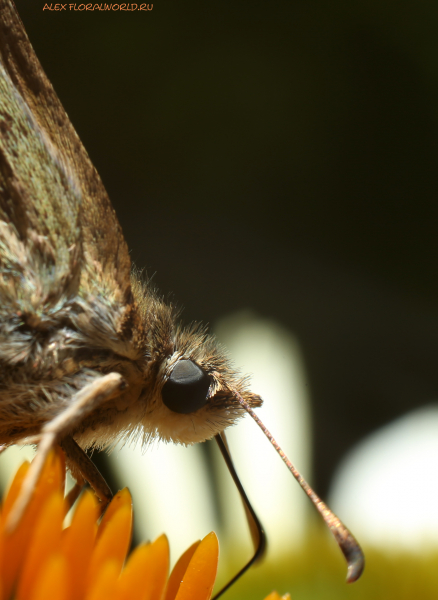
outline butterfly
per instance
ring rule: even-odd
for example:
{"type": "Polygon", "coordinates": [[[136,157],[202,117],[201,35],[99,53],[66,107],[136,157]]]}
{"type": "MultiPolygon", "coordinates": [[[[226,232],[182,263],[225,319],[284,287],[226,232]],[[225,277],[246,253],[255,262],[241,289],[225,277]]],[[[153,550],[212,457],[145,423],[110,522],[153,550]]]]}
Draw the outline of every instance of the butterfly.
{"type": "Polygon", "coordinates": [[[12,0],[0,0],[0,443],[5,447],[14,444],[37,444],[37,451],[7,525],[12,529],[22,516],[50,449],[60,445],[76,483],[72,499],[87,481],[105,506],[113,495],[86,451],[108,448],[120,440],[137,439],[145,445],[154,438],[188,445],[215,437],[249,512],[256,546],[254,557],[242,571],[263,554],[265,535],[238,479],[227,448],[224,430],[248,413],[258,423],[325,520],[347,559],[349,582],[359,578],[363,568],[363,555],[354,537],[318,497],[292,465],[254,411],[263,401],[248,388],[248,381],[234,370],[225,352],[201,325],[180,326],[176,309],[165,302],[132,265],[121,227],[102,183],[35,54],[12,0]]]}

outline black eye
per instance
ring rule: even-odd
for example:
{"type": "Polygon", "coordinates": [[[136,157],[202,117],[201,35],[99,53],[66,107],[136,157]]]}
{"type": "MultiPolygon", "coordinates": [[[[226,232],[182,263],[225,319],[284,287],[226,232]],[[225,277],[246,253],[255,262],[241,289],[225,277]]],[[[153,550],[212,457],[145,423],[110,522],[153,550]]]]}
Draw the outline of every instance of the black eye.
{"type": "Polygon", "coordinates": [[[207,395],[211,381],[209,376],[198,366],[190,360],[180,360],[175,366],[169,378],[164,385],[162,391],[162,396],[164,404],[171,410],[177,413],[186,414],[194,412],[206,404],[207,395]]]}

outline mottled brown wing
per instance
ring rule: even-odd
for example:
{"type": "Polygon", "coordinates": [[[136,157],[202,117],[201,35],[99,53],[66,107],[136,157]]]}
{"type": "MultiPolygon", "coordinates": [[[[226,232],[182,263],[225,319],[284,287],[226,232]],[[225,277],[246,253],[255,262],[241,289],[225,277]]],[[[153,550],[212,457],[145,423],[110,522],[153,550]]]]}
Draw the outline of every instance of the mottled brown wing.
{"type": "MultiPolygon", "coordinates": [[[[22,243],[40,256],[41,283],[46,289],[46,297],[56,301],[86,289],[93,292],[93,281],[100,279],[98,288],[108,290],[116,301],[122,303],[130,296],[130,259],[119,222],[98,174],[92,164],[54,90],[46,76],[34,52],[12,0],[0,0],[0,218],[8,225],[3,227],[0,254],[5,254],[12,243],[10,236],[16,234],[16,245],[22,243]]],[[[21,255],[17,245],[14,261],[21,255]]]]}

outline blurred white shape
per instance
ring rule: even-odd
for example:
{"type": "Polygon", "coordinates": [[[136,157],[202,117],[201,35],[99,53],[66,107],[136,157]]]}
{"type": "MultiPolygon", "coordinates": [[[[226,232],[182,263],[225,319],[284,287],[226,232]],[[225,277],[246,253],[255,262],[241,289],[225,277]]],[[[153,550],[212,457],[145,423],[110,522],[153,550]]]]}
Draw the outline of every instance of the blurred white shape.
{"type": "Polygon", "coordinates": [[[335,512],[339,514],[360,541],[391,548],[395,546],[416,551],[430,549],[430,545],[438,545],[438,405],[434,404],[414,411],[394,421],[370,435],[350,452],[341,465],[333,481],[330,505],[335,512]]]}
{"type": "Polygon", "coordinates": [[[173,561],[195,541],[202,538],[217,526],[212,507],[211,491],[208,484],[203,458],[198,445],[187,448],[171,444],[157,443],[142,451],[140,444],[134,447],[128,446],[115,450],[111,455],[112,465],[120,481],[131,490],[135,511],[135,524],[140,540],[153,539],[164,532],[168,535],[173,561]]]}
{"type": "MultiPolygon", "coordinates": [[[[244,311],[222,319],[213,330],[219,341],[226,346],[235,365],[245,374],[251,374],[251,390],[261,395],[265,403],[255,411],[305,478],[310,478],[310,459],[311,445],[309,400],[302,357],[297,341],[289,332],[272,320],[260,318],[250,311],[244,311]]],[[[256,423],[248,415],[235,426],[226,431],[232,456],[240,479],[268,535],[269,547],[268,558],[275,558],[289,548],[301,543],[305,534],[307,510],[310,504],[308,499],[256,423]]],[[[248,536],[246,522],[241,510],[233,483],[223,467],[221,485],[227,532],[229,541],[235,543],[248,536]]]]}

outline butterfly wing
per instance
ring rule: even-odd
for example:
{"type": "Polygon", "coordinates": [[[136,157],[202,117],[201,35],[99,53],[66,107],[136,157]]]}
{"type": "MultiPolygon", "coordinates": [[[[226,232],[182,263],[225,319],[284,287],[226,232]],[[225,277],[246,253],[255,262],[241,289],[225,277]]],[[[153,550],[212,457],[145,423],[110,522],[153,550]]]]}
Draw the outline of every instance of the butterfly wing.
{"type": "Polygon", "coordinates": [[[13,294],[20,295],[16,289],[27,277],[31,277],[34,290],[25,294],[27,303],[58,310],[64,300],[78,294],[110,294],[113,300],[123,306],[130,297],[130,259],[121,228],[104,187],[83,146],[31,46],[21,21],[11,0],[0,0],[0,217],[3,222],[0,233],[0,252],[3,275],[14,288],[13,294]]]}

